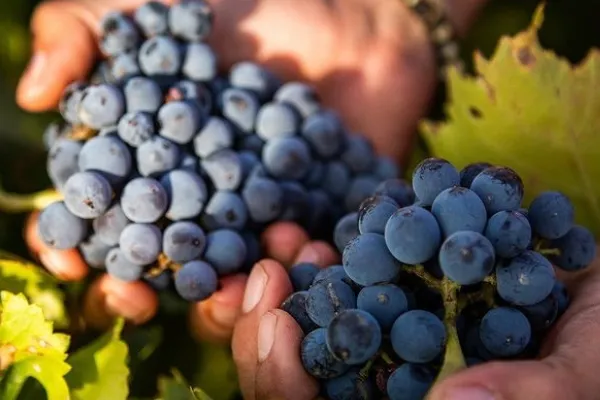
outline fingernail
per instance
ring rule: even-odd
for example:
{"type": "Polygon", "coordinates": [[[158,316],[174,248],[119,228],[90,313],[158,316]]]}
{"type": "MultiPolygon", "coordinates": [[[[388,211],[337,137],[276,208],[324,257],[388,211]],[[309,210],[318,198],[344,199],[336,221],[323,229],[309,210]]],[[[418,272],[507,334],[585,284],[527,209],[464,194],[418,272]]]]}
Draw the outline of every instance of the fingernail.
{"type": "Polygon", "coordinates": [[[48,55],[45,52],[37,51],[32,56],[26,69],[21,83],[23,94],[24,96],[29,98],[37,96],[40,91],[42,86],[47,78],[48,55]]]}
{"type": "Polygon", "coordinates": [[[109,292],[106,296],[105,303],[109,313],[116,316],[121,316],[130,321],[136,323],[142,323],[147,321],[151,317],[155,310],[140,308],[137,304],[114,293],[109,292]]]}
{"type": "Polygon", "coordinates": [[[255,306],[259,303],[263,295],[268,279],[268,277],[261,264],[257,264],[251,273],[248,281],[243,301],[242,309],[245,314],[253,310],[255,306]]]}
{"type": "Polygon", "coordinates": [[[297,256],[296,263],[302,262],[305,263],[310,263],[319,264],[320,259],[320,255],[311,244],[306,244],[302,249],[297,256]]]}
{"type": "Polygon", "coordinates": [[[261,318],[258,330],[258,338],[257,336],[258,344],[258,362],[261,363],[268,357],[271,350],[273,346],[277,321],[277,316],[270,312],[266,312],[261,318]]]}
{"type": "Polygon", "coordinates": [[[491,392],[486,389],[482,387],[461,387],[448,390],[440,400],[498,400],[491,392]]]}

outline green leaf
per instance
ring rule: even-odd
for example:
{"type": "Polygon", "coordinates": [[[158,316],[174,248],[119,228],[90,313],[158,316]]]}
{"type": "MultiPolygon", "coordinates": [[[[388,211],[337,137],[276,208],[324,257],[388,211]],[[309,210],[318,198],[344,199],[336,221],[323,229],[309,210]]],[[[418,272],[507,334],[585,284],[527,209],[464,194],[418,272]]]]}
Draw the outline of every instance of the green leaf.
{"type": "Polygon", "coordinates": [[[129,370],[127,366],[128,347],[120,338],[124,323],[120,318],[111,330],[92,343],[80,349],[69,357],[68,362],[72,368],[66,377],[71,393],[71,398],[75,400],[126,400],[128,395],[128,386],[129,370]]]}
{"type": "Polygon", "coordinates": [[[186,382],[184,378],[177,370],[173,370],[172,373],[173,377],[160,377],[158,382],[159,396],[158,400],[213,400],[205,392],[197,388],[193,388],[186,382]]]}
{"type": "MultiPolygon", "coordinates": [[[[48,400],[64,400],[69,399],[69,390],[66,382],[64,376],[70,369],[69,365],[63,361],[54,357],[36,356],[31,356],[12,365],[8,370],[0,383],[0,397],[4,400],[10,400],[17,399],[21,393],[21,389],[29,377],[37,380],[45,390],[45,398],[48,400]]],[[[37,391],[35,386],[35,391],[23,396],[25,398],[39,399],[42,394],[37,391]]]]}
{"type": "Polygon", "coordinates": [[[446,158],[460,168],[471,162],[485,161],[514,168],[524,180],[527,203],[542,190],[558,190],[570,196],[577,210],[577,221],[600,234],[600,162],[600,136],[597,131],[600,124],[600,52],[594,48],[580,65],[574,66],[552,52],[542,48],[538,39],[538,31],[543,21],[543,7],[539,7],[529,28],[513,37],[503,37],[489,61],[479,54],[475,55],[476,77],[463,76],[455,70],[451,71],[448,82],[450,103],[446,105],[448,121],[440,124],[424,122],[421,129],[433,155],[446,158]]]}
{"type": "Polygon", "coordinates": [[[213,343],[200,343],[199,353],[200,355],[196,372],[191,380],[194,386],[202,388],[205,392],[210,394],[216,400],[231,400],[239,391],[236,369],[233,360],[229,346],[212,344],[213,343]]]}
{"type": "Polygon", "coordinates": [[[55,328],[63,328],[67,327],[69,322],[65,305],[65,296],[58,286],[59,282],[53,277],[37,266],[8,253],[0,251],[0,290],[8,291],[16,294],[21,293],[25,294],[31,303],[40,306],[46,319],[54,322],[55,328]]]}

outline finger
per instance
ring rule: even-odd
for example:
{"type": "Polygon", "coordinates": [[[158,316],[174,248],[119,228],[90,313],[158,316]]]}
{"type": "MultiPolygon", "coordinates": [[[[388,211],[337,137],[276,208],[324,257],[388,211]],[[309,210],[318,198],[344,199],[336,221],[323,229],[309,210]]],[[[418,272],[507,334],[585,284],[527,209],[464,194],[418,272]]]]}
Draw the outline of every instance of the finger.
{"type": "Polygon", "coordinates": [[[234,325],[240,313],[244,290],[247,280],[247,276],[240,274],[221,279],[220,284],[220,289],[205,301],[199,302],[191,305],[190,310],[190,319],[191,331],[198,340],[207,340],[215,342],[228,342],[233,332],[234,325]]]}
{"type": "Polygon", "coordinates": [[[265,231],[262,236],[262,241],[266,256],[288,266],[293,263],[301,249],[310,239],[306,232],[299,225],[289,222],[281,222],[270,225],[265,231]]]}
{"type": "Polygon", "coordinates": [[[299,252],[295,260],[294,264],[299,263],[312,263],[321,267],[325,267],[333,265],[339,261],[339,253],[329,244],[323,241],[313,241],[304,245],[299,252]]]}
{"type": "Polygon", "coordinates": [[[39,213],[32,213],[26,222],[24,235],[26,242],[34,256],[47,268],[49,272],[58,278],[65,281],[78,281],[83,279],[89,272],[89,268],[76,249],[61,250],[49,248],[40,238],[38,232],[38,225],[37,225],[39,213]]]}
{"type": "Polygon", "coordinates": [[[83,309],[83,316],[89,326],[99,329],[106,329],[111,325],[115,317],[123,317],[129,322],[136,324],[141,324],[147,322],[156,314],[158,307],[158,299],[155,292],[151,288],[141,281],[129,282],[124,282],[111,277],[105,274],[92,283],[85,295],[83,309]]]}
{"type": "MultiPolygon", "coordinates": [[[[249,277],[242,305],[242,314],[235,326],[232,341],[233,354],[238,370],[240,386],[245,398],[256,399],[256,389],[261,383],[256,381],[258,370],[260,366],[258,359],[258,351],[259,347],[258,334],[261,317],[268,311],[278,308],[283,301],[292,291],[292,286],[285,269],[281,264],[273,260],[263,260],[255,265],[249,277]]],[[[301,386],[302,382],[296,382],[297,387],[301,386]]]]}

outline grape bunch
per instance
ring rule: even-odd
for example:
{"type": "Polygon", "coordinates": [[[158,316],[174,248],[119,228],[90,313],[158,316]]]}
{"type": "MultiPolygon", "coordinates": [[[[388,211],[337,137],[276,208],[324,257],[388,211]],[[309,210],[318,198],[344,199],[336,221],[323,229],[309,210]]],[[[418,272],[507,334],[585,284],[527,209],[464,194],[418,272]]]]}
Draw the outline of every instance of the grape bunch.
{"type": "Polygon", "coordinates": [[[175,290],[186,301],[200,301],[210,296],[218,287],[218,278],[249,268],[261,256],[260,235],[273,221],[295,221],[315,237],[330,237],[336,222],[370,195],[380,181],[398,176],[398,168],[390,158],[377,157],[370,142],[358,135],[350,134],[336,113],[322,106],[312,86],[301,82],[282,83],[270,70],[253,62],[239,62],[224,72],[218,68],[218,56],[206,42],[215,18],[208,4],[200,0],[185,0],[169,7],[161,2],[149,1],[130,14],[111,12],[102,19],[99,46],[104,56],[88,80],[69,84],[59,105],[62,119],[47,128],[44,137],[48,151],[47,172],[55,188],[62,194],[62,199],[46,207],[39,217],[39,235],[47,245],[57,249],[78,248],[88,264],[124,281],[145,280],[158,290],[175,290]]]}
{"type": "Polygon", "coordinates": [[[335,229],[335,242],[342,253],[342,264],[320,269],[311,263],[297,264],[289,270],[295,292],[280,306],[295,319],[305,335],[300,350],[302,363],[308,373],[322,382],[323,397],[334,400],[370,399],[423,400],[438,375],[442,377],[462,368],[493,360],[530,358],[536,355],[544,335],[568,306],[569,297],[565,287],[556,277],[554,266],[565,271],[577,271],[586,268],[596,256],[595,238],[590,231],[574,223],[574,208],[567,196],[555,191],[542,192],[530,203],[528,209],[522,208],[524,189],[523,181],[512,169],[483,162],[471,164],[459,171],[445,159],[429,158],[417,165],[412,177],[412,187],[397,179],[386,180],[353,212],[341,218],[335,229]]]}

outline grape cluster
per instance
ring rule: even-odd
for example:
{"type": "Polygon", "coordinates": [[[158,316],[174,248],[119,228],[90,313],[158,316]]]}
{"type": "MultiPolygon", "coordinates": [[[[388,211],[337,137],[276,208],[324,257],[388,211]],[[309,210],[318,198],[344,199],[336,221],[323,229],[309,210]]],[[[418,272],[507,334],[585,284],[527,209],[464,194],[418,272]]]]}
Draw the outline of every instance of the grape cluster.
{"type": "Polygon", "coordinates": [[[102,19],[99,46],[104,56],[88,81],[72,83],[64,93],[59,107],[63,120],[50,126],[43,137],[48,148],[47,171],[54,185],[64,198],[42,210],[39,220],[39,235],[47,245],[57,249],[78,248],[89,266],[106,270],[111,276],[126,281],[145,280],[158,290],[173,288],[187,301],[201,301],[216,291],[218,277],[245,270],[261,256],[259,236],[274,221],[294,221],[305,227],[312,237],[329,237],[337,220],[349,210],[356,209],[381,181],[399,175],[393,160],[376,156],[370,143],[361,136],[349,134],[336,113],[322,106],[312,86],[301,82],[282,83],[266,68],[251,62],[239,62],[224,72],[218,69],[218,56],[205,41],[213,26],[213,10],[202,0],[184,0],[170,7],[151,0],[130,14],[111,12],[102,19]]]}
{"type": "Polygon", "coordinates": [[[341,218],[335,229],[336,244],[342,253],[342,264],[322,269],[307,263],[292,266],[290,276],[295,292],[280,306],[295,319],[305,334],[301,347],[301,360],[307,372],[322,382],[323,396],[333,400],[371,399],[418,400],[424,398],[437,376],[445,376],[459,368],[497,359],[527,358],[535,356],[546,332],[568,306],[569,298],[565,287],[556,277],[553,265],[565,271],[576,271],[587,267],[595,257],[595,240],[591,232],[574,222],[574,208],[567,196],[555,191],[542,192],[531,202],[528,209],[522,208],[524,186],[520,177],[510,168],[475,162],[459,171],[445,159],[429,158],[417,165],[412,177],[412,187],[397,179],[386,180],[353,212],[341,218]]]}

